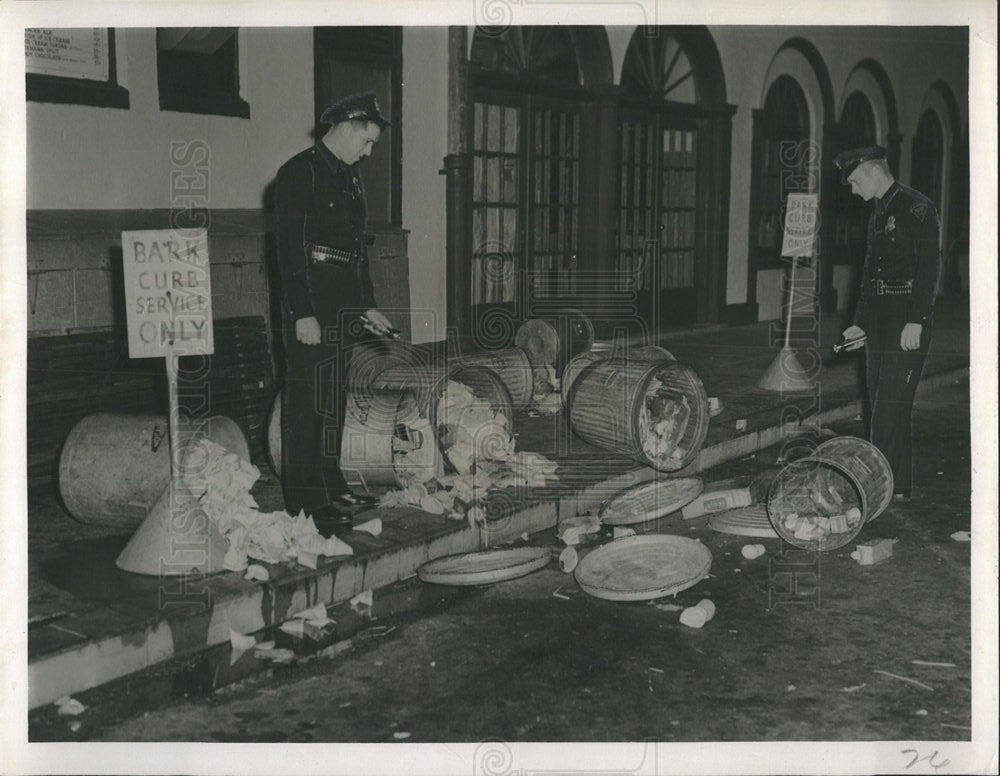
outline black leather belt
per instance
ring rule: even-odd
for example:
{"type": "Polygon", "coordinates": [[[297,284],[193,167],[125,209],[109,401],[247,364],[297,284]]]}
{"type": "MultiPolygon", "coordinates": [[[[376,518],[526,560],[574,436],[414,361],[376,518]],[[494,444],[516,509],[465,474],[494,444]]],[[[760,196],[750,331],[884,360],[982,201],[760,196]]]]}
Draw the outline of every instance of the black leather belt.
{"type": "Polygon", "coordinates": [[[878,296],[887,295],[902,295],[912,293],[913,281],[886,281],[878,279],[871,280],[873,293],[878,296]]]}
{"type": "Polygon", "coordinates": [[[311,263],[318,264],[339,264],[344,265],[349,264],[359,257],[357,253],[314,244],[306,244],[308,258],[311,263]]]}

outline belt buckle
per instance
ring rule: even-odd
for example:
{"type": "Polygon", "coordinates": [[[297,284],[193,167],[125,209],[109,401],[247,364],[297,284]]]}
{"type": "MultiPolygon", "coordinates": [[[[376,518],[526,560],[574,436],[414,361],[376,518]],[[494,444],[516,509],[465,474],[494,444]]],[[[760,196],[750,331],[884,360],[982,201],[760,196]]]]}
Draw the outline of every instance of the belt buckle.
{"type": "Polygon", "coordinates": [[[876,295],[885,295],[886,291],[886,285],[884,279],[876,279],[875,283],[876,287],[876,295]]]}

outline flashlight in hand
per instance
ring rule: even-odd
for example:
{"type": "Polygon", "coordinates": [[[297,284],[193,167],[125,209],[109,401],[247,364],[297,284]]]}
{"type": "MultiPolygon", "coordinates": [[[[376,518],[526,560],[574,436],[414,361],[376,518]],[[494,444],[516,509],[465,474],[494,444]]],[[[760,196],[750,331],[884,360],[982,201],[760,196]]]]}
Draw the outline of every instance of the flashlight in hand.
{"type": "Polygon", "coordinates": [[[842,352],[856,350],[865,344],[868,335],[863,335],[849,340],[843,338],[833,346],[833,352],[838,354],[842,352]]]}
{"type": "Polygon", "coordinates": [[[374,322],[365,315],[361,315],[359,319],[365,329],[378,336],[383,336],[391,338],[395,340],[399,340],[401,336],[399,330],[374,322]]]}

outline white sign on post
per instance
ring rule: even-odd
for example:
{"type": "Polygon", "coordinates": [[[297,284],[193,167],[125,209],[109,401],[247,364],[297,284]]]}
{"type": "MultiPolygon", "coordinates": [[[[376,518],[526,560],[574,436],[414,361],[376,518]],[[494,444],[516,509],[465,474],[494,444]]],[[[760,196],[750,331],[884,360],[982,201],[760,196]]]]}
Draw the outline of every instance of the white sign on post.
{"type": "Polygon", "coordinates": [[[193,354],[212,354],[214,350],[207,232],[203,229],[182,231],[168,229],[122,232],[124,286],[129,352],[130,358],[166,357],[193,354]]]}
{"type": "Polygon", "coordinates": [[[781,255],[791,257],[812,257],[814,250],[814,245],[819,226],[818,203],[819,195],[814,193],[789,193],[787,199],[781,255]]]}

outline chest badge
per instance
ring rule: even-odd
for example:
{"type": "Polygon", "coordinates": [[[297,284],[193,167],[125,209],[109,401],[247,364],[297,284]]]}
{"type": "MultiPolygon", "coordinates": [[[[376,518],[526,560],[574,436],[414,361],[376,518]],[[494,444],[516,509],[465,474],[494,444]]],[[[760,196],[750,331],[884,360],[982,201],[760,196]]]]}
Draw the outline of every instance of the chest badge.
{"type": "Polygon", "coordinates": [[[887,233],[894,231],[895,227],[895,216],[890,216],[886,222],[885,231],[887,233]]]}

